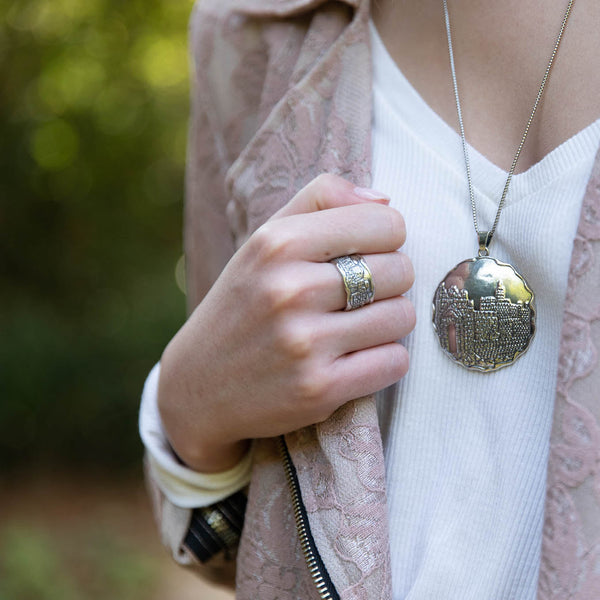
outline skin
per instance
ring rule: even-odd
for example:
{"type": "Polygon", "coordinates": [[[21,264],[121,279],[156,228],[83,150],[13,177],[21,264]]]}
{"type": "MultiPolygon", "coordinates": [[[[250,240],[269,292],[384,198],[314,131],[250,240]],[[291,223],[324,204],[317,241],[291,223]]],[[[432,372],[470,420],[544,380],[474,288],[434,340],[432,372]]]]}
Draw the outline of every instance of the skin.
{"type": "MultiPolygon", "coordinates": [[[[402,215],[387,205],[384,195],[373,191],[368,198],[343,179],[326,174],[314,180],[254,234],[234,256],[210,291],[167,347],[161,361],[158,405],[169,441],[182,460],[197,471],[219,472],[234,466],[245,453],[249,439],[277,435],[324,420],[343,403],[391,384],[405,375],[409,366],[406,350],[397,341],[413,330],[415,318],[413,306],[403,296],[415,278],[409,258],[397,251],[406,237],[402,215]],[[376,295],[374,304],[345,313],[345,295],[337,269],[328,262],[331,258],[355,252],[363,254],[373,273],[376,295]]],[[[566,6],[566,2],[523,0],[481,3],[476,0],[450,0],[449,5],[453,30],[455,59],[467,138],[474,147],[504,170],[508,170],[528,118],[566,6]]],[[[522,172],[599,117],[600,69],[595,69],[600,41],[600,3],[595,0],[577,0],[554,68],[516,171],[522,172]]],[[[378,0],[373,7],[373,18],[388,51],[421,96],[448,123],[457,129],[456,110],[452,91],[441,0],[378,0]]]]}
{"type": "MultiPolygon", "coordinates": [[[[508,171],[521,138],[558,33],[568,0],[505,0],[501,2],[482,2],[478,0],[448,0],[458,84],[467,141],[495,164],[508,171]]],[[[549,80],[515,172],[525,171],[562,143],[600,117],[600,69],[596,68],[600,43],[600,4],[595,0],[576,0],[549,80]]],[[[458,132],[456,109],[452,87],[442,4],[442,0],[373,0],[373,20],[388,51],[410,82],[434,111],[458,132]]]]}

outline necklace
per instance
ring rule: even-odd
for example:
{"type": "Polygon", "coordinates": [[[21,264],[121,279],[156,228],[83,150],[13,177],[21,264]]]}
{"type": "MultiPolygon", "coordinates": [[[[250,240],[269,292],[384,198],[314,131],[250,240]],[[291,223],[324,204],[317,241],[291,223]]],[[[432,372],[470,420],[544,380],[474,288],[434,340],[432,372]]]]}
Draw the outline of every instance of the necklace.
{"type": "Polygon", "coordinates": [[[452,40],[447,0],[443,1],[450,64],[475,231],[478,237],[479,251],[477,256],[461,262],[448,272],[436,289],[433,300],[433,326],[438,336],[442,348],[451,359],[468,369],[489,372],[513,364],[528,348],[535,332],[535,319],[534,296],[525,279],[512,265],[501,262],[489,256],[489,247],[497,227],[515,169],[541,98],[570,14],[574,0],[569,1],[555,44],[530,115],[507,177],[492,227],[488,232],[479,229],[475,196],[472,182],[468,151],[465,136],[453,55],[452,40]]]}

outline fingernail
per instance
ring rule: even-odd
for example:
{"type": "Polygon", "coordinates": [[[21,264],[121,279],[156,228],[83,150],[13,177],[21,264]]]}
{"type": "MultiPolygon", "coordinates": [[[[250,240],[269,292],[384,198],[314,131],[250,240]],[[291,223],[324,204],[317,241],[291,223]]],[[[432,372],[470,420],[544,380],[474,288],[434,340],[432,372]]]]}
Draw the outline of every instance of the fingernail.
{"type": "Polygon", "coordinates": [[[359,197],[368,200],[381,202],[387,204],[392,200],[388,195],[378,191],[369,188],[359,187],[354,187],[354,193],[359,197]]]}

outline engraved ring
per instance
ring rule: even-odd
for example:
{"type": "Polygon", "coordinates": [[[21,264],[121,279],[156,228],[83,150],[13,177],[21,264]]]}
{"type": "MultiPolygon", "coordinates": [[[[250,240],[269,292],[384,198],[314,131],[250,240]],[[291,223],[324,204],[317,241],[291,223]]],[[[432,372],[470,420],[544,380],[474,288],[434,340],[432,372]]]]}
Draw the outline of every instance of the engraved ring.
{"type": "Polygon", "coordinates": [[[336,266],[342,277],[347,299],[345,310],[351,310],[359,308],[373,302],[374,296],[374,285],[371,272],[362,256],[358,254],[347,255],[336,258],[331,261],[336,266]]]}

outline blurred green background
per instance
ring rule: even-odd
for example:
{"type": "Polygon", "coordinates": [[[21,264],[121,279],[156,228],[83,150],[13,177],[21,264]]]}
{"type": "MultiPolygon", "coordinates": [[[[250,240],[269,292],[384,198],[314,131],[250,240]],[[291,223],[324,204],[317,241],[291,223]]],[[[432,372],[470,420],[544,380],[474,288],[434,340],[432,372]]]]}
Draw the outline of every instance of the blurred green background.
{"type": "Polygon", "coordinates": [[[0,283],[0,600],[185,597],[184,592],[170,592],[156,582],[163,564],[141,481],[141,446],[137,434],[137,411],[144,378],[185,316],[181,223],[188,103],[187,23],[192,0],[0,0],[0,283]]]}
{"type": "Polygon", "coordinates": [[[5,468],[32,464],[107,467],[121,470],[139,467],[140,445],[134,431],[138,402],[143,379],[184,317],[184,297],[176,282],[181,251],[181,213],[188,105],[187,21],[192,3],[187,0],[0,0],[1,121],[0,188],[1,323],[0,388],[0,453],[5,468]]]}

